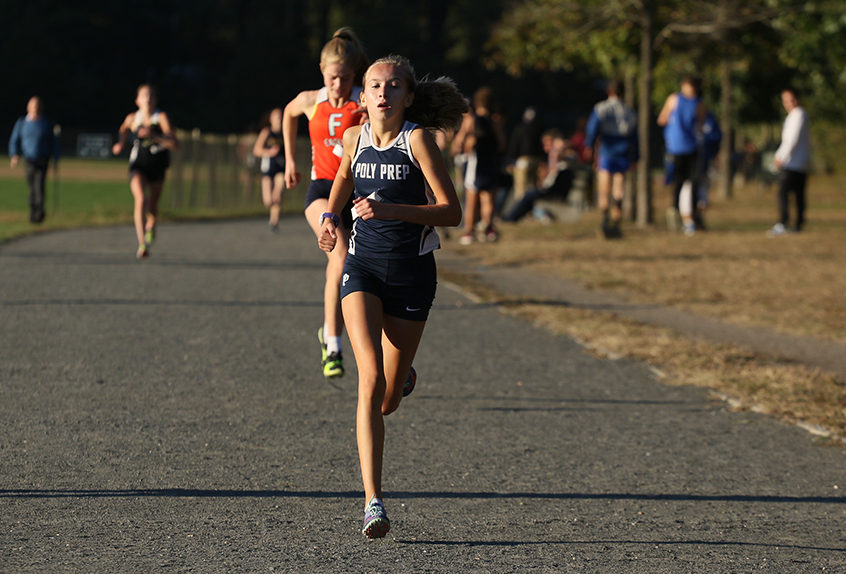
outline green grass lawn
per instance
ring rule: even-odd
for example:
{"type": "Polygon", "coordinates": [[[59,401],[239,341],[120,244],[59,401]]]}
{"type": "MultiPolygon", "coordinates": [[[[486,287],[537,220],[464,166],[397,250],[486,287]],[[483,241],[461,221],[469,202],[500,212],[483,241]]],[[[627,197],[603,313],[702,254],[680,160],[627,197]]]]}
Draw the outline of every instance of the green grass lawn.
{"type": "MultiPolygon", "coordinates": [[[[126,182],[81,182],[77,181],[61,182],[57,187],[48,175],[47,206],[48,211],[66,216],[86,215],[92,213],[112,213],[121,212],[132,208],[132,199],[126,182]]],[[[6,214],[19,212],[28,215],[28,188],[25,181],[21,179],[0,179],[0,210],[6,214]]]]}
{"type": "MultiPolygon", "coordinates": [[[[28,191],[23,168],[10,169],[8,159],[0,155],[0,241],[44,230],[132,223],[133,198],[129,189],[126,163],[124,159],[92,160],[69,158],[62,161],[58,179],[51,168],[47,177],[46,219],[40,226],[29,223],[28,191]]],[[[217,207],[174,208],[170,203],[173,195],[172,182],[166,182],[160,206],[161,220],[195,219],[199,218],[256,216],[266,213],[259,197],[233,204],[231,200],[224,205],[217,207]]],[[[283,207],[290,211],[300,208],[301,203],[296,196],[297,190],[287,193],[283,207]]],[[[208,194],[208,188],[202,187],[199,191],[200,195],[208,194]]],[[[206,201],[201,196],[199,205],[206,205],[206,201]]]]}
{"type": "Polygon", "coordinates": [[[8,178],[0,178],[0,241],[41,229],[53,229],[79,226],[98,225],[131,221],[132,211],[132,199],[126,182],[97,182],[63,181],[57,187],[48,174],[47,206],[46,204],[47,218],[41,226],[29,224],[28,188],[23,177],[14,179],[8,178]]]}

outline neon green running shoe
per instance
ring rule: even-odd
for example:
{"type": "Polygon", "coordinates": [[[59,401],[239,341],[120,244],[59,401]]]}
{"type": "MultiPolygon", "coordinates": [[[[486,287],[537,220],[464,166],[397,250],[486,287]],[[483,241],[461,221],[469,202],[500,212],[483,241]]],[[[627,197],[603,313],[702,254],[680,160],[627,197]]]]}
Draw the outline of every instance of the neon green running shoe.
{"type": "Polygon", "coordinates": [[[152,245],[155,240],[155,228],[151,228],[147,230],[146,229],[145,237],[145,241],[148,246],[152,245]]]}
{"type": "Polygon", "coordinates": [[[344,375],[343,360],[341,352],[328,352],[323,336],[323,327],[318,329],[318,339],[321,345],[322,357],[322,367],[324,376],[328,379],[339,378],[344,375]]]}
{"type": "Polygon", "coordinates": [[[323,362],[323,373],[326,378],[339,378],[344,375],[343,360],[341,352],[330,352],[327,357],[323,362]]]}

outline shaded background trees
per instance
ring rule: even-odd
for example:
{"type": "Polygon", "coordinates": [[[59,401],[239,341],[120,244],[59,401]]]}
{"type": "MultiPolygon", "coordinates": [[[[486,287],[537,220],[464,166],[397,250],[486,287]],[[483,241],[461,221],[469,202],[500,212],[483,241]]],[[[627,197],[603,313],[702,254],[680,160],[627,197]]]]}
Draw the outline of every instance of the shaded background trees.
{"type": "MultiPolygon", "coordinates": [[[[625,78],[629,87],[635,86],[634,75],[639,77],[638,103],[642,165],[656,164],[652,148],[655,141],[654,111],[668,94],[678,89],[679,79],[685,74],[701,75],[709,88],[704,100],[720,119],[724,132],[719,189],[723,197],[730,196],[730,163],[735,123],[747,121],[772,121],[779,117],[778,92],[789,83],[809,95],[802,101],[833,123],[846,119],[846,107],[838,96],[846,87],[844,53],[846,46],[846,18],[840,1],[811,2],[800,0],[528,0],[513,4],[494,29],[489,47],[491,60],[518,77],[526,68],[566,69],[579,64],[610,76],[625,78]]],[[[651,181],[648,170],[638,170],[637,217],[639,223],[651,222],[651,181]]]]}
{"type": "Polygon", "coordinates": [[[319,50],[335,29],[348,24],[358,32],[371,58],[393,52],[409,56],[421,74],[450,74],[468,94],[482,83],[494,85],[506,104],[523,97],[561,107],[579,92],[562,79],[573,75],[569,72],[550,73],[530,72],[517,84],[502,71],[481,66],[490,27],[502,15],[502,0],[429,0],[413,3],[378,0],[341,2],[329,0],[303,2],[260,0],[182,0],[175,2],[152,0],[82,0],[71,3],[41,0],[14,3],[4,0],[3,17],[0,21],[0,59],[3,63],[4,88],[0,93],[1,131],[23,112],[26,100],[35,92],[44,96],[50,114],[68,127],[113,130],[133,104],[135,87],[144,81],[157,85],[162,103],[180,127],[215,132],[241,131],[255,126],[263,110],[285,103],[300,90],[318,87],[321,81],[317,65],[319,50]]]}
{"type": "MultiPolygon", "coordinates": [[[[846,87],[846,21],[840,0],[716,0],[423,0],[411,4],[385,0],[316,0],[309,2],[258,0],[122,0],[81,0],[71,3],[43,0],[21,2],[3,1],[0,40],[4,90],[0,90],[0,136],[5,138],[32,93],[43,95],[50,115],[70,129],[112,131],[133,105],[135,86],[145,81],[158,85],[161,102],[181,128],[217,132],[254,130],[263,111],[284,103],[300,90],[319,86],[318,52],[335,28],[349,24],[359,33],[371,58],[394,52],[410,57],[420,74],[451,74],[468,96],[481,84],[493,86],[509,119],[514,122],[527,104],[538,105],[547,122],[568,132],[603,94],[603,80],[611,76],[625,78],[644,118],[652,114],[683,72],[697,71],[706,77],[708,106],[722,111],[722,123],[780,121],[778,90],[789,81],[806,91],[805,105],[832,121],[846,120],[846,105],[840,96],[846,87]]],[[[656,134],[650,120],[642,141],[654,141],[656,134]]]]}

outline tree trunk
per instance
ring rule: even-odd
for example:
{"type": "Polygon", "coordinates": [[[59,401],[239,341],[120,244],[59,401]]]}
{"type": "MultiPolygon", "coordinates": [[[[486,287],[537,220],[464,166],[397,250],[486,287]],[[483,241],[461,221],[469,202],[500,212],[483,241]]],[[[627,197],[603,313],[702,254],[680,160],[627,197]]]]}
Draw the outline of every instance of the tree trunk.
{"type": "Polygon", "coordinates": [[[719,194],[722,199],[726,200],[732,198],[732,184],[731,161],[734,151],[731,89],[732,91],[731,72],[731,61],[729,56],[725,55],[721,63],[721,99],[720,122],[723,135],[719,155],[719,194]]]}
{"type": "Polygon", "coordinates": [[[640,83],[638,113],[638,121],[640,156],[638,171],[637,202],[636,222],[638,226],[643,227],[653,222],[652,203],[652,184],[650,171],[651,161],[651,138],[652,122],[651,103],[653,64],[653,30],[654,8],[652,0],[644,0],[641,16],[642,23],[641,30],[640,83]]]}
{"type": "MultiPolygon", "coordinates": [[[[635,203],[635,194],[636,190],[635,183],[635,176],[634,172],[630,171],[625,174],[625,186],[623,208],[623,218],[629,221],[635,221],[637,211],[635,203]]],[[[636,67],[631,65],[626,65],[625,71],[624,88],[624,97],[625,105],[630,108],[634,108],[635,104],[636,67]]]]}

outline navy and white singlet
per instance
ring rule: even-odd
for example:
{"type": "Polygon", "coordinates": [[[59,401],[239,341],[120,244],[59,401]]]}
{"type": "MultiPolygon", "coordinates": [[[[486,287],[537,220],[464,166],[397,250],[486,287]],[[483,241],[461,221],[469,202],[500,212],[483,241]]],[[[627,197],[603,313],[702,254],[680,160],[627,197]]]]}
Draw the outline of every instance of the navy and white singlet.
{"type": "Polygon", "coordinates": [[[268,149],[279,145],[279,152],[274,156],[262,156],[260,159],[260,170],[263,176],[273,177],[278,173],[284,173],[285,165],[285,161],[282,132],[276,132],[269,130],[268,136],[264,144],[264,148],[268,149]]]}
{"type": "MultiPolygon", "coordinates": [[[[413,156],[409,141],[411,132],[420,126],[406,121],[397,138],[385,148],[379,148],[374,144],[369,122],[363,125],[351,167],[355,188],[356,197],[366,197],[379,202],[412,205],[425,205],[429,203],[424,176],[417,161],[413,156]]],[[[371,219],[366,221],[359,218],[353,209],[353,222],[349,243],[348,254],[388,259],[413,258],[429,253],[440,247],[439,237],[433,227],[394,219],[371,219]]]]}
{"type": "MultiPolygon", "coordinates": [[[[170,151],[165,147],[154,142],[153,136],[142,138],[138,137],[138,133],[143,124],[143,115],[140,110],[136,113],[132,129],[133,144],[130,151],[129,162],[130,175],[134,172],[140,173],[150,182],[159,182],[164,180],[165,173],[170,164],[170,151]]],[[[150,128],[155,136],[160,136],[164,133],[160,124],[160,111],[156,109],[150,117],[150,128]]]]}

